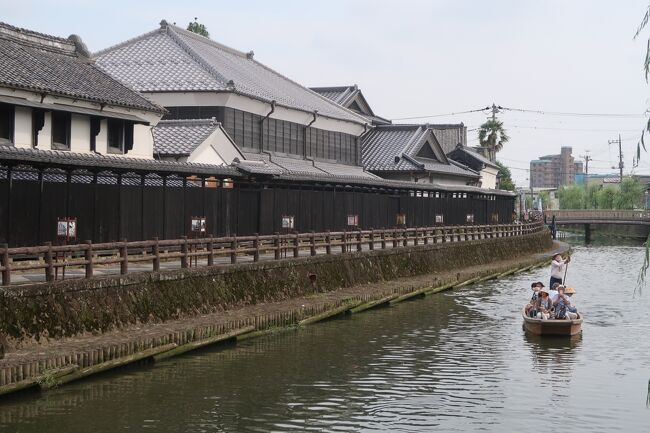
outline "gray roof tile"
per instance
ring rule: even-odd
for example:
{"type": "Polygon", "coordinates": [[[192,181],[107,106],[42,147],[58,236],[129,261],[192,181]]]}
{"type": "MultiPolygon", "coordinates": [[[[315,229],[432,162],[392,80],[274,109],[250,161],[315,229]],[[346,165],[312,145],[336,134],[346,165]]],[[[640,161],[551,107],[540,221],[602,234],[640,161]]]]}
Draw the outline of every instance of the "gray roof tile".
{"type": "Polygon", "coordinates": [[[375,172],[388,171],[428,171],[436,173],[455,175],[467,177],[477,177],[476,173],[453,164],[449,164],[446,160],[436,161],[432,159],[418,157],[417,153],[423,143],[429,135],[430,128],[426,125],[381,125],[368,132],[363,138],[362,147],[362,158],[364,169],[375,172]]]}
{"type": "Polygon", "coordinates": [[[154,153],[162,155],[189,155],[213,133],[221,125],[213,119],[201,119],[199,120],[165,120],[161,121],[153,128],[154,146],[154,153]]]}
{"type": "Polygon", "coordinates": [[[93,62],[79,54],[78,49],[73,41],[42,34],[0,23],[0,86],[46,93],[74,98],[111,105],[164,113],[162,108],[157,106],[95,66],[93,62]]]}
{"type": "Polygon", "coordinates": [[[0,161],[7,162],[20,162],[40,164],[50,167],[76,167],[86,169],[94,168],[101,169],[113,169],[123,171],[143,171],[194,174],[219,175],[237,176],[238,172],[235,168],[228,166],[220,166],[207,164],[172,162],[122,156],[103,155],[91,153],[80,153],[65,151],[45,150],[18,148],[11,146],[0,146],[0,161]]]}
{"type": "Polygon", "coordinates": [[[372,179],[378,179],[378,177],[366,171],[361,167],[320,161],[315,161],[287,156],[272,155],[247,152],[243,154],[246,160],[234,165],[240,169],[252,173],[262,174],[283,175],[289,175],[337,177],[372,179]]]}
{"type": "Polygon", "coordinates": [[[308,89],[260,63],[253,59],[252,55],[243,53],[181,28],[163,22],[160,29],[146,34],[96,53],[97,64],[111,74],[128,83],[139,91],[155,92],[172,91],[229,91],[266,101],[275,100],[278,105],[311,112],[317,109],[320,115],[365,124],[365,119],[308,89]]]}

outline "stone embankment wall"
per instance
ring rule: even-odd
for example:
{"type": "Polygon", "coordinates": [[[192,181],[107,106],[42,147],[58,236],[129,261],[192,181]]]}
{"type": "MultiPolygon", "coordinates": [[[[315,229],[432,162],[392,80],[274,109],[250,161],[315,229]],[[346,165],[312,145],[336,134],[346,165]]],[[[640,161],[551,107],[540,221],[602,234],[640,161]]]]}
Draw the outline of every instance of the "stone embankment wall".
{"type": "Polygon", "coordinates": [[[282,300],[311,293],[328,291],[360,284],[392,280],[403,277],[446,272],[471,266],[488,264],[493,261],[515,259],[521,256],[547,250],[553,246],[548,231],[517,238],[502,238],[456,243],[438,244],[399,249],[285,260],[276,262],[267,262],[129,275],[124,277],[108,277],[85,280],[73,280],[3,289],[0,294],[0,333],[5,335],[9,346],[18,347],[45,338],[60,338],[92,333],[99,333],[138,323],[152,323],[229,309],[247,305],[282,300]]]}

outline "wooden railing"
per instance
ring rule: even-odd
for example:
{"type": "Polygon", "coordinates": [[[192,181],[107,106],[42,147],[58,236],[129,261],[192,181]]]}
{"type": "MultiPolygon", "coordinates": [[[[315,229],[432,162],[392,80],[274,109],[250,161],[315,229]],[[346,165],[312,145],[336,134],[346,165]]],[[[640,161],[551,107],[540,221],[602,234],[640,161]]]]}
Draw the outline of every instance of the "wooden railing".
{"type": "Polygon", "coordinates": [[[555,216],[557,220],[610,220],[633,221],[650,221],[650,211],[646,210],[546,210],[545,213],[547,220],[555,216]]]}
{"type": "Polygon", "coordinates": [[[308,251],[310,256],[321,254],[343,254],[356,251],[406,247],[439,243],[519,236],[544,230],[541,222],[524,224],[455,226],[345,231],[340,232],[304,233],[245,236],[215,237],[192,239],[184,238],[172,240],[127,241],[95,244],[89,241],[80,244],[55,246],[48,243],[42,246],[8,248],[6,244],[0,246],[0,269],[3,286],[10,285],[12,273],[45,270],[45,281],[54,281],[59,270],[74,268],[86,270],[83,277],[93,278],[95,266],[119,266],[119,274],[127,275],[131,264],[151,263],[151,271],[159,271],[163,262],[180,261],[180,269],[199,265],[199,260],[206,261],[200,266],[213,266],[218,260],[220,264],[236,264],[243,256],[254,262],[262,260],[278,260],[288,257],[296,258],[308,251]]]}

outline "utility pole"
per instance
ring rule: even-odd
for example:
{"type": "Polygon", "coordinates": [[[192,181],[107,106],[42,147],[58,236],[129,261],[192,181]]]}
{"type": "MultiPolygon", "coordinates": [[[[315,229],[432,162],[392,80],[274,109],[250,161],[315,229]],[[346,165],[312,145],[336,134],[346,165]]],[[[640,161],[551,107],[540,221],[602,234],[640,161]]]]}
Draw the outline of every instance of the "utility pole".
{"type": "Polygon", "coordinates": [[[624,166],[622,150],[621,139],[620,133],[618,139],[619,140],[609,140],[608,143],[611,144],[618,144],[619,150],[619,167],[618,165],[619,171],[619,179],[621,184],[622,184],[623,178],[623,170],[624,166]]]}
{"type": "Polygon", "coordinates": [[[589,161],[593,160],[592,159],[592,158],[589,154],[590,150],[585,150],[585,155],[580,155],[580,158],[583,158],[585,162],[585,170],[584,181],[585,189],[588,185],[589,181],[588,173],[589,173],[588,169],[589,165],[589,161]]]}
{"type": "Polygon", "coordinates": [[[495,121],[496,119],[496,114],[499,113],[499,108],[493,103],[491,108],[492,114],[492,120],[495,121]]]}

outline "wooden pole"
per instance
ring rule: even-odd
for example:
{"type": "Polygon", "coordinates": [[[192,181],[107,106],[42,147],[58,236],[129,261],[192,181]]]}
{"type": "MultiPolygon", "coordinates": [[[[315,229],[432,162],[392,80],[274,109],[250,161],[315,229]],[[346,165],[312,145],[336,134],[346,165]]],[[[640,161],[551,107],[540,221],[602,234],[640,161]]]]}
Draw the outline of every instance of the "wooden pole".
{"type": "Polygon", "coordinates": [[[11,285],[11,272],[9,260],[8,243],[3,243],[5,244],[0,245],[0,248],[2,248],[2,252],[0,256],[0,264],[3,268],[2,275],[2,285],[11,285]]]}
{"type": "Polygon", "coordinates": [[[153,271],[157,273],[160,269],[160,261],[159,242],[159,238],[155,236],[154,240],[153,251],[153,271]]]}
{"type": "Polygon", "coordinates": [[[86,264],[85,265],[85,278],[93,278],[93,259],[92,240],[86,240],[85,257],[86,264]]]}
{"type": "Polygon", "coordinates": [[[188,251],[187,236],[182,236],[181,238],[183,242],[182,241],[181,248],[181,268],[185,269],[186,268],[188,267],[188,259],[187,261],[188,255],[188,251]]]}
{"type": "Polygon", "coordinates": [[[54,281],[54,268],[53,264],[52,243],[46,241],[44,245],[48,247],[48,249],[45,253],[44,259],[46,266],[45,271],[46,281],[49,282],[54,281]]]}
{"type": "Polygon", "coordinates": [[[124,238],[121,245],[119,249],[120,253],[121,260],[120,265],[120,274],[125,276],[128,272],[128,251],[127,247],[128,243],[126,238],[124,238]]]}

